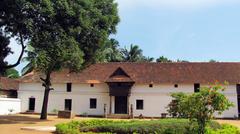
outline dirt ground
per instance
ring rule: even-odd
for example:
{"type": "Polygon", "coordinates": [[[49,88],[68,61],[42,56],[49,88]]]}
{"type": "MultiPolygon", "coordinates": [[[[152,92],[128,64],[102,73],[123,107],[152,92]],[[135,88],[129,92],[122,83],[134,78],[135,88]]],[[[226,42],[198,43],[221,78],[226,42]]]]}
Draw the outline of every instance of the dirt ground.
{"type": "MultiPolygon", "coordinates": [[[[14,115],[0,116],[0,134],[51,134],[50,132],[28,131],[30,130],[21,130],[21,127],[38,126],[53,126],[59,123],[62,123],[71,121],[71,119],[60,119],[55,116],[48,116],[48,120],[41,120],[39,119],[39,115],[34,115],[16,114],[18,115],[14,115]]],[[[240,120],[216,120],[220,123],[227,123],[233,125],[234,125],[240,128],[240,120]]],[[[92,118],[87,118],[75,117],[74,120],[81,120],[90,119],[92,118]]]]}
{"type": "Polygon", "coordinates": [[[230,124],[238,127],[239,129],[240,127],[240,120],[215,120],[221,124],[230,124]]]}
{"type": "MultiPolygon", "coordinates": [[[[48,120],[40,120],[39,117],[41,116],[37,115],[32,115],[16,114],[18,115],[14,115],[0,116],[0,134],[38,134],[52,134],[49,132],[42,132],[26,130],[21,130],[21,127],[39,126],[53,126],[59,123],[62,123],[71,121],[71,119],[60,119],[55,116],[48,116],[48,120]]],[[[75,117],[74,120],[79,120],[86,119],[86,118],[75,117]]]]}

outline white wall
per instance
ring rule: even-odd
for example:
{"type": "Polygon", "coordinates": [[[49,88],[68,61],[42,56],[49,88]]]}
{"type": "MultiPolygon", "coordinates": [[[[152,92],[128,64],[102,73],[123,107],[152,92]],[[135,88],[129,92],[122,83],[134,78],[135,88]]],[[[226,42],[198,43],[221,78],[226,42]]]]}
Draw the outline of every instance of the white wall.
{"type": "MultiPolygon", "coordinates": [[[[50,92],[49,99],[48,112],[51,113],[54,109],[59,110],[64,110],[64,103],[65,99],[72,99],[72,110],[77,114],[81,114],[86,113],[90,115],[104,115],[104,104],[108,105],[107,106],[107,112],[109,112],[110,105],[110,101],[109,92],[107,84],[94,84],[94,87],[90,87],[90,84],[76,84],[72,83],[72,92],[66,92],[66,84],[52,84],[55,90],[50,92]],[[97,98],[97,109],[90,109],[90,98],[97,98]]],[[[139,84],[133,86],[131,90],[131,95],[129,98],[129,107],[132,103],[134,116],[138,116],[141,114],[148,117],[160,117],[162,113],[167,113],[166,108],[172,99],[169,94],[173,92],[177,92],[194,93],[194,84],[178,84],[177,88],[174,87],[174,84],[154,84],[151,89],[148,84],[139,84]],[[136,99],[140,99],[144,100],[144,110],[136,110],[136,99]]],[[[29,98],[34,97],[36,98],[36,103],[35,112],[40,113],[42,105],[43,99],[44,89],[40,83],[20,83],[20,90],[18,91],[18,95],[21,100],[22,107],[21,108],[21,112],[26,112],[28,109],[29,98]]],[[[230,101],[232,101],[236,106],[226,111],[221,115],[215,115],[218,117],[233,117],[238,116],[236,85],[229,85],[224,93],[230,101]]],[[[114,102],[115,97],[112,97],[112,112],[114,113],[114,102]]]]}
{"type": "Polygon", "coordinates": [[[171,102],[172,98],[171,98],[170,94],[174,92],[181,92],[190,93],[194,92],[193,88],[193,85],[180,85],[179,83],[178,88],[174,88],[174,84],[164,84],[158,85],[154,84],[152,88],[148,87],[150,86],[146,84],[144,85],[137,85],[133,86],[132,91],[131,89],[130,103],[134,105],[133,106],[134,112],[133,111],[134,116],[139,116],[141,113],[143,116],[152,117],[161,117],[161,113],[167,113],[166,109],[167,105],[171,102]],[[144,101],[143,108],[144,106],[143,110],[137,110],[136,107],[136,100],[139,100],[137,99],[141,99],[144,101]]]}
{"type": "MultiPolygon", "coordinates": [[[[53,84],[53,88],[56,90],[50,91],[48,107],[48,113],[52,113],[54,109],[59,110],[64,110],[64,107],[65,99],[72,99],[72,111],[73,111],[77,114],[81,114],[86,113],[90,115],[103,115],[104,113],[104,104],[106,104],[108,109],[109,107],[110,99],[107,85],[103,84],[94,84],[94,87],[90,87],[90,84],[72,84],[72,92],[67,92],[66,89],[66,84],[53,84]],[[90,98],[96,98],[97,100],[97,108],[95,109],[90,109],[90,98]]],[[[40,113],[41,111],[43,99],[44,92],[44,88],[38,83],[21,83],[20,86],[20,90],[18,91],[18,95],[22,102],[21,112],[25,112],[28,110],[29,104],[29,98],[33,97],[36,99],[35,108],[35,112],[40,113]]],[[[109,111],[109,109],[106,110],[109,111]]]]}
{"type": "Polygon", "coordinates": [[[223,92],[228,99],[232,102],[233,102],[234,106],[235,107],[232,107],[228,110],[224,111],[223,114],[220,115],[216,114],[215,113],[216,117],[225,118],[233,118],[238,117],[238,107],[237,96],[236,85],[230,85],[228,86],[227,86],[225,91],[223,92]]]}
{"type": "Polygon", "coordinates": [[[0,98],[0,115],[15,114],[20,112],[21,102],[21,100],[20,99],[6,98],[0,98]]]}
{"type": "MultiPolygon", "coordinates": [[[[161,113],[167,113],[167,109],[166,108],[172,99],[170,95],[171,93],[176,92],[193,93],[194,91],[194,84],[178,84],[177,88],[174,87],[174,84],[167,84],[155,85],[151,88],[147,84],[145,85],[134,85],[131,91],[130,102],[133,106],[134,113],[133,111],[134,116],[139,116],[141,113],[143,116],[152,117],[161,117],[161,113]],[[143,110],[137,110],[136,107],[136,100],[137,100],[140,99],[144,100],[144,106],[143,110]]],[[[233,118],[238,116],[237,98],[236,89],[236,85],[230,85],[228,86],[227,86],[225,91],[223,92],[230,101],[234,103],[235,106],[230,108],[231,109],[224,111],[221,115],[215,114],[216,117],[223,118],[233,118]]],[[[200,85],[203,86],[205,85],[200,85]]]]}

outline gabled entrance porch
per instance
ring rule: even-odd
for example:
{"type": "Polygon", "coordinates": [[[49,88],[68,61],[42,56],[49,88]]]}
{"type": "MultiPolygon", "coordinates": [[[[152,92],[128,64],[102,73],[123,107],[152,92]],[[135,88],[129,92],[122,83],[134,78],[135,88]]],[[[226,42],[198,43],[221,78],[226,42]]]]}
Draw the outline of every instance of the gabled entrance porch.
{"type": "Polygon", "coordinates": [[[130,77],[122,68],[118,68],[106,81],[107,85],[108,83],[109,90],[110,102],[109,115],[112,116],[118,116],[122,117],[122,116],[130,118],[131,112],[129,101],[129,98],[131,94],[131,89],[134,83],[135,83],[130,77]]]}

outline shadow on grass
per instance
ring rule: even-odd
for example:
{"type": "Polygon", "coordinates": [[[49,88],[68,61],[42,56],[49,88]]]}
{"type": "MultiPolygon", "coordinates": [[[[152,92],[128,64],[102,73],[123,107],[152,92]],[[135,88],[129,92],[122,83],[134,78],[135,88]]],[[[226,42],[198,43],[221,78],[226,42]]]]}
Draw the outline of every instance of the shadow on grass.
{"type": "Polygon", "coordinates": [[[50,120],[40,120],[39,118],[35,117],[27,116],[11,115],[3,115],[5,116],[0,116],[0,124],[37,124],[35,123],[39,122],[52,121],[50,120]]]}

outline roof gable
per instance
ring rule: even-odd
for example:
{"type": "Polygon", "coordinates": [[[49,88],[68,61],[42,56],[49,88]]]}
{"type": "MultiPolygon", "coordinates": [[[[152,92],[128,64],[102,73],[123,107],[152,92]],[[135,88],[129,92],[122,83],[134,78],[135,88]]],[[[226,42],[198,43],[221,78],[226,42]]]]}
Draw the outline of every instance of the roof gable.
{"type": "Polygon", "coordinates": [[[106,81],[107,82],[133,82],[133,81],[129,75],[120,67],[118,67],[110,76],[106,81]]]}
{"type": "Polygon", "coordinates": [[[129,77],[129,75],[120,67],[118,67],[111,75],[110,77],[118,76],[122,76],[129,77]]]}

